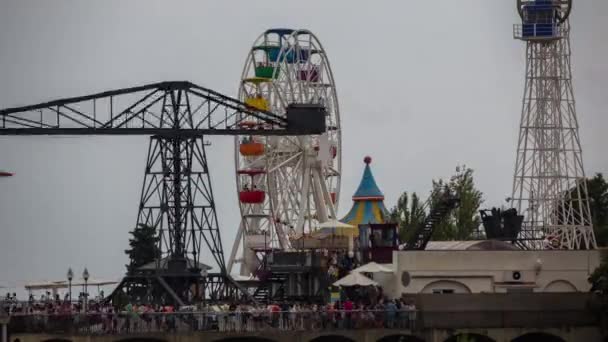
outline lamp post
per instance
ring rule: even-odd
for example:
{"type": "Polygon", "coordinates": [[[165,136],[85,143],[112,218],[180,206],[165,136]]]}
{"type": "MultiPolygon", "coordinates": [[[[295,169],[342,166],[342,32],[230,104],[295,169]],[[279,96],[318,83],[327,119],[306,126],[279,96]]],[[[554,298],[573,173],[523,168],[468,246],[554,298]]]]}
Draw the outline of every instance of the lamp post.
{"type": "Polygon", "coordinates": [[[71,267],[68,270],[67,275],[69,291],[69,301],[71,306],[72,298],[72,291],[71,287],[72,281],[74,275],[72,270],[71,267]]]}
{"type": "Polygon", "coordinates": [[[88,295],[87,284],[89,277],[89,273],[87,268],[85,266],[82,276],[84,280],[84,302],[83,306],[85,313],[87,312],[88,300],[88,295]]]}

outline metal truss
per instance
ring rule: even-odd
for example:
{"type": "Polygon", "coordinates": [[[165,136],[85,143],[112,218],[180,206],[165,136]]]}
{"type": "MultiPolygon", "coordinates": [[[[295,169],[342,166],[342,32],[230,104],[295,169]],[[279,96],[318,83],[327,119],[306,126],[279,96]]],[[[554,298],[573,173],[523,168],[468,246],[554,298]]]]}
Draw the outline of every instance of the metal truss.
{"type": "Polygon", "coordinates": [[[58,100],[30,106],[0,110],[0,135],[151,135],[137,223],[157,228],[161,253],[157,258],[155,267],[143,267],[128,274],[113,294],[125,291],[141,299],[157,302],[172,302],[181,305],[201,298],[207,287],[209,295],[216,299],[220,296],[249,296],[248,292],[230,277],[226,268],[205,149],[204,135],[280,135],[319,134],[325,130],[324,108],[320,106],[289,106],[285,117],[251,107],[237,100],[188,82],[163,82],[143,86],[110,91],[87,96],[58,100]],[[199,261],[203,244],[208,248],[219,268],[220,273],[207,277],[199,261]]]}
{"type": "Polygon", "coordinates": [[[91,95],[64,99],[33,105],[0,110],[0,135],[157,135],[182,137],[208,135],[293,135],[321,133],[317,130],[289,124],[288,118],[248,106],[237,100],[186,81],[170,81],[104,92],[91,95]],[[253,119],[263,124],[255,126],[240,125],[245,121],[253,119]]]}
{"type": "Polygon", "coordinates": [[[569,35],[569,25],[567,20],[561,27],[562,36],[555,39],[542,41],[531,39],[527,41],[527,55],[526,78],[512,195],[513,206],[525,217],[520,237],[529,249],[547,248],[570,249],[583,249],[596,248],[596,242],[593,231],[579,135],[579,127],[575,106],[570,58],[571,54],[569,35]]]}

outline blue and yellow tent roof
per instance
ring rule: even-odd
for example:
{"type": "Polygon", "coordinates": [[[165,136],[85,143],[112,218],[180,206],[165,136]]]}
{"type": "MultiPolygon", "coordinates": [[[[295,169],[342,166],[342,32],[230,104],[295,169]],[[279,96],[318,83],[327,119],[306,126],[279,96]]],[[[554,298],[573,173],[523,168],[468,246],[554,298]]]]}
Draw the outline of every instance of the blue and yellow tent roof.
{"type": "Polygon", "coordinates": [[[370,168],[371,161],[371,157],[365,157],[364,161],[366,165],[363,174],[361,182],[353,197],[353,206],[347,215],[340,221],[352,225],[385,223],[388,219],[389,214],[383,202],[384,196],[377,185],[370,168]]]}

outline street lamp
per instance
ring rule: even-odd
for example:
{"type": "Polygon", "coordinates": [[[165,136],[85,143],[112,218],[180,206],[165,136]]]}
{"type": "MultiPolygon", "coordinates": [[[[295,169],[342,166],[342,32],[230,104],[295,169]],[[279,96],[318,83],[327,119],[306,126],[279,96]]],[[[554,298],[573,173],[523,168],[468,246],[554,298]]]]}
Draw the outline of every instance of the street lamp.
{"type": "Polygon", "coordinates": [[[69,301],[71,305],[72,299],[72,291],[71,287],[72,281],[74,275],[72,270],[71,267],[68,269],[67,276],[67,277],[69,285],[69,301]]]}
{"type": "Polygon", "coordinates": [[[88,295],[87,284],[89,277],[89,273],[87,268],[85,266],[82,276],[84,280],[84,304],[83,306],[86,314],[88,302],[88,295]]]}

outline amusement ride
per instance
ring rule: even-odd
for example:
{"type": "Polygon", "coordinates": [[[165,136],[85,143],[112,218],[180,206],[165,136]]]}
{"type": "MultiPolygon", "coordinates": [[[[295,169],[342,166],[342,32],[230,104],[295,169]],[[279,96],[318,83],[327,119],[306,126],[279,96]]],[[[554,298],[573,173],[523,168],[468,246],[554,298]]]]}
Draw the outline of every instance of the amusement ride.
{"type": "MultiPolygon", "coordinates": [[[[235,137],[235,154],[236,178],[241,216],[241,221],[228,263],[228,270],[232,271],[233,265],[240,264],[240,275],[247,276],[253,274],[259,267],[265,253],[271,250],[289,250],[295,238],[313,232],[319,224],[335,218],[340,188],[341,166],[341,135],[340,116],[335,84],[327,54],[316,36],[308,30],[270,29],[261,34],[255,41],[246,59],[239,88],[239,99],[251,107],[283,115],[290,103],[317,104],[325,108],[327,131],[320,135],[280,136],[240,135],[235,137]]],[[[241,122],[245,127],[257,127],[265,123],[255,119],[241,122]]]]}
{"type": "MultiPolygon", "coordinates": [[[[236,99],[185,81],[164,82],[27,106],[0,110],[0,135],[148,135],[150,140],[137,224],[154,227],[158,232],[160,253],[154,262],[128,273],[117,288],[144,301],[170,301],[180,305],[197,301],[243,298],[266,300],[293,298],[328,298],[327,252],[340,253],[347,259],[390,262],[394,250],[424,250],[431,239],[436,226],[459,205],[459,199],[447,188],[439,193],[424,219],[407,241],[398,241],[396,224],[392,223],[370,168],[371,158],[366,157],[362,181],[353,198],[353,207],[340,222],[336,219],[342,172],[341,122],[336,88],[327,54],[317,37],[306,29],[268,29],[256,39],[246,58],[236,99]],[[203,138],[210,135],[233,135],[235,140],[235,174],[241,221],[227,263],[224,255],[203,138]],[[220,271],[212,274],[199,261],[203,246],[207,246],[220,271]],[[238,281],[230,274],[239,274],[238,281]]],[[[596,249],[584,170],[572,84],[569,17],[572,7],[572,0],[517,0],[517,7],[523,23],[514,26],[514,37],[526,42],[526,78],[511,202],[512,208],[504,212],[493,210],[491,215],[481,212],[487,238],[511,241],[523,249],[596,249]]],[[[0,176],[12,175],[1,171],[0,176]]]]}

